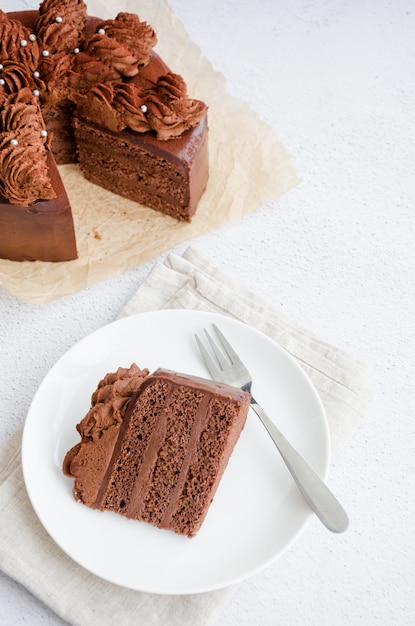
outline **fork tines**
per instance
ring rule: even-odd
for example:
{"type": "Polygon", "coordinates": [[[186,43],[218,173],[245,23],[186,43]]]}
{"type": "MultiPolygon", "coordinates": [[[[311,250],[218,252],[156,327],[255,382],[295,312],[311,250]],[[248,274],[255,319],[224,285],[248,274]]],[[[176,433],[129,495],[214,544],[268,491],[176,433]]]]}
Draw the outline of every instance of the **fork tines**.
{"type": "Polygon", "coordinates": [[[232,366],[238,363],[240,360],[237,354],[225,337],[216,324],[211,324],[217,336],[220,343],[220,348],[206,328],[202,329],[205,335],[214,357],[213,358],[198,335],[195,334],[196,341],[206,366],[212,378],[217,379],[218,373],[228,369],[232,366]]]}

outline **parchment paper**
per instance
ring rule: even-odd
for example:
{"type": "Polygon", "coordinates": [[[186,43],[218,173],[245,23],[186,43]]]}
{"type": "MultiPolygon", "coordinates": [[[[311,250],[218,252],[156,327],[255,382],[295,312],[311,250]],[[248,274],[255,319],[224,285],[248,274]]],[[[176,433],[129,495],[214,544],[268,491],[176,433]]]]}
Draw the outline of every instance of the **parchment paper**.
{"type": "Polygon", "coordinates": [[[287,153],[275,135],[274,131],[253,112],[247,103],[228,95],[224,76],[216,71],[185,32],[183,25],[173,13],[165,0],[127,0],[102,2],[91,0],[87,2],[89,14],[109,19],[121,11],[136,13],[153,27],[157,34],[159,42],[155,48],[172,70],[185,78],[190,96],[205,101],[209,108],[209,162],[210,172],[208,186],[191,223],[179,223],[174,219],[116,195],[86,181],[76,165],[64,165],[59,168],[70,199],[74,217],[79,258],[74,261],[60,263],[0,261],[0,284],[11,292],[32,303],[40,304],[80,290],[95,283],[131,269],[180,243],[217,228],[279,197],[296,184],[298,180],[287,153]]]}

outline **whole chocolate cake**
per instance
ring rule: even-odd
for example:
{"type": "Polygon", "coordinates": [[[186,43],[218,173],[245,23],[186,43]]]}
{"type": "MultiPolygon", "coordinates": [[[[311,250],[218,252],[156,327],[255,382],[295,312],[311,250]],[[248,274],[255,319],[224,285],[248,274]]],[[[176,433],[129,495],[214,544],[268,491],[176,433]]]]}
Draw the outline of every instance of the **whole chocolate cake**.
{"type": "Polygon", "coordinates": [[[207,127],[207,108],[203,102],[189,98],[183,77],[173,73],[153,49],[157,41],[155,31],[135,14],[119,13],[115,19],[105,20],[89,16],[83,0],[43,0],[38,10],[0,14],[0,257],[16,260],[37,260],[65,261],[76,257],[71,210],[55,164],[78,162],[85,177],[109,190],[181,220],[190,221],[206,186],[208,176],[207,127]],[[41,136],[38,160],[34,161],[32,147],[28,139],[28,129],[33,132],[28,115],[15,116],[10,126],[10,107],[16,105],[16,100],[37,111],[41,136]],[[63,226],[63,203],[66,207],[63,226]]]}
{"type": "Polygon", "coordinates": [[[208,380],[159,369],[151,375],[134,364],[128,369],[121,368],[102,379],[92,396],[91,409],[77,427],[82,440],[66,454],[63,464],[64,475],[75,478],[73,496],[91,508],[113,511],[131,519],[140,520],[190,537],[195,535],[201,526],[240,433],[244,426],[250,402],[250,394],[239,389],[208,380]]]}

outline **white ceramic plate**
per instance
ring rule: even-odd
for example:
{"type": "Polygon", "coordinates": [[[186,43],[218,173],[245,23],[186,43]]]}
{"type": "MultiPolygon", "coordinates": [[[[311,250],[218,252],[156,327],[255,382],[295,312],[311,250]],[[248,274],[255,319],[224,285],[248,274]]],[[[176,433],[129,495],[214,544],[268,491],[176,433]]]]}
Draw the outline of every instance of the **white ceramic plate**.
{"type": "Polygon", "coordinates": [[[264,335],[244,324],[226,317],[200,311],[168,310],[132,316],[113,323],[86,337],[72,348],[54,365],[40,386],[33,400],[25,423],[22,451],[24,477],[31,502],[44,527],[59,546],[73,559],[88,570],[108,581],[136,590],[169,594],[188,594],[221,588],[241,580],[266,566],[290,546],[304,529],[311,514],[272,442],[256,415],[251,411],[201,530],[191,539],[139,522],[127,520],[117,514],[92,510],[72,498],[73,481],[62,474],[61,468],[65,452],[80,440],[75,427],[89,409],[91,394],[99,381],[106,373],[133,362],[152,371],[161,367],[208,378],[192,334],[215,321],[238,351],[253,375],[255,397],[275,420],[286,435],[322,477],[326,478],[329,464],[329,436],[324,410],[317,393],[308,378],[290,355],[264,335]]]}

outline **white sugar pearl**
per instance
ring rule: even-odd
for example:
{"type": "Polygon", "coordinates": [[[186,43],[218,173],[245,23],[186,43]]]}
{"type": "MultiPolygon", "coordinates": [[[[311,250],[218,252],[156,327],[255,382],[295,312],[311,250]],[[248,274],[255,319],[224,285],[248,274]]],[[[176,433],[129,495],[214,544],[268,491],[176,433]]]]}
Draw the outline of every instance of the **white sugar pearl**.
{"type": "Polygon", "coordinates": [[[4,86],[5,85],[5,81],[4,79],[0,79],[0,86],[4,86]]]}
{"type": "Polygon", "coordinates": [[[46,130],[41,130],[40,134],[42,138],[48,137],[47,136],[48,134],[46,130]]]}
{"type": "Polygon", "coordinates": [[[103,35],[105,34],[105,30],[101,28],[101,29],[98,30],[98,34],[103,35]]]}
{"type": "Polygon", "coordinates": [[[48,57],[50,53],[49,52],[48,50],[43,50],[42,52],[42,56],[47,57],[48,57]]]}
{"type": "Polygon", "coordinates": [[[78,54],[80,51],[80,49],[78,48],[76,48],[73,50],[74,54],[78,54]]]}
{"type": "Polygon", "coordinates": [[[40,93],[38,89],[34,89],[33,91],[33,95],[36,97],[39,97],[40,93]]]}
{"type": "Polygon", "coordinates": [[[29,40],[33,42],[34,41],[36,40],[36,35],[32,33],[32,34],[29,35],[29,40]]]}
{"type": "Polygon", "coordinates": [[[0,70],[3,70],[3,66],[4,67],[1,63],[0,65],[0,70]]]}
{"type": "Polygon", "coordinates": [[[58,23],[62,23],[62,17],[58,16],[55,18],[55,22],[58,23]]]}
{"type": "Polygon", "coordinates": [[[20,45],[23,47],[26,47],[28,43],[27,40],[23,39],[20,41],[20,45]]]}
{"type": "Polygon", "coordinates": [[[143,113],[146,113],[147,111],[148,110],[146,105],[144,103],[140,108],[143,113]]]}
{"type": "Polygon", "coordinates": [[[18,141],[15,139],[11,139],[10,142],[11,145],[16,146],[18,145],[18,141]]]}
{"type": "Polygon", "coordinates": [[[38,78],[40,77],[40,75],[39,71],[34,71],[33,73],[33,77],[38,78]]]}

